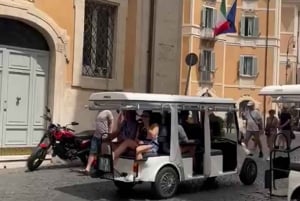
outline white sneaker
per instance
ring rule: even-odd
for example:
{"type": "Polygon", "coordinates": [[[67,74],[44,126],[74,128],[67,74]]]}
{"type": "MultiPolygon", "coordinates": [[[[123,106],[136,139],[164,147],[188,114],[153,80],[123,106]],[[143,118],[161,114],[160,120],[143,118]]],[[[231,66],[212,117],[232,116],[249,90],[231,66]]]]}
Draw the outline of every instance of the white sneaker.
{"type": "Polygon", "coordinates": [[[266,161],[270,161],[270,157],[268,157],[267,156],[266,161]]]}
{"type": "Polygon", "coordinates": [[[251,151],[248,149],[247,148],[245,144],[245,143],[242,142],[241,144],[242,146],[243,151],[244,150],[247,155],[251,155],[251,151]]]}
{"type": "Polygon", "coordinates": [[[133,180],[134,182],[134,177],[131,173],[130,175],[126,176],[125,180],[128,181],[132,182],[133,180]]]}

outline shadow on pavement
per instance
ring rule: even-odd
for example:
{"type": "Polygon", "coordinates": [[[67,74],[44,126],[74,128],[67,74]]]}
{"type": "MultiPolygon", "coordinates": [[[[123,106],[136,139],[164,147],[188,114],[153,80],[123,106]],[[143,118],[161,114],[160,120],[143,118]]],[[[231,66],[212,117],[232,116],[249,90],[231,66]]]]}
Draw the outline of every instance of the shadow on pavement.
{"type": "Polygon", "coordinates": [[[126,192],[126,194],[119,192],[115,186],[114,186],[113,182],[108,181],[106,182],[97,182],[85,184],[79,184],[75,185],[56,188],[55,190],[83,199],[88,200],[98,200],[105,199],[113,201],[119,201],[117,200],[124,201],[134,199],[152,199],[146,195],[150,194],[149,188],[145,187],[145,185],[141,186],[145,188],[141,188],[139,185],[131,191],[130,192],[126,192]]]}
{"type": "MultiPolygon", "coordinates": [[[[32,172],[43,170],[61,169],[70,168],[84,167],[82,166],[84,165],[80,162],[73,162],[75,163],[61,164],[57,164],[41,166],[35,170],[33,171],[32,172]]],[[[30,172],[32,171],[30,171],[26,168],[25,172],[30,172]]]]}
{"type": "MultiPolygon", "coordinates": [[[[119,200],[125,201],[134,199],[135,200],[155,200],[155,198],[152,194],[151,189],[149,184],[136,185],[132,191],[123,193],[117,190],[112,181],[106,181],[104,182],[97,182],[85,184],[79,184],[75,185],[56,188],[55,190],[86,200],[99,200],[104,199],[112,201],[119,200]]],[[[243,186],[242,184],[233,182],[219,183],[220,182],[207,183],[202,180],[197,180],[192,182],[185,182],[179,185],[178,191],[176,196],[180,197],[180,200],[185,199],[189,199],[192,197],[200,195],[196,193],[213,194],[216,189],[225,188],[222,190],[231,190],[239,188],[246,191],[252,187],[248,186],[243,186]]]]}

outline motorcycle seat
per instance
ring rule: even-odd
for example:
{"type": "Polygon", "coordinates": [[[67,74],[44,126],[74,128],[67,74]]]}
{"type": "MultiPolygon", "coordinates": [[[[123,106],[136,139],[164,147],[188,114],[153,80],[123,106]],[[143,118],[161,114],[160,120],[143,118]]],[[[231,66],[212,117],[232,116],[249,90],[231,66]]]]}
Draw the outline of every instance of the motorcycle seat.
{"type": "Polygon", "coordinates": [[[93,135],[95,131],[93,130],[86,130],[75,134],[76,137],[82,139],[88,139],[92,138],[93,135]]]}

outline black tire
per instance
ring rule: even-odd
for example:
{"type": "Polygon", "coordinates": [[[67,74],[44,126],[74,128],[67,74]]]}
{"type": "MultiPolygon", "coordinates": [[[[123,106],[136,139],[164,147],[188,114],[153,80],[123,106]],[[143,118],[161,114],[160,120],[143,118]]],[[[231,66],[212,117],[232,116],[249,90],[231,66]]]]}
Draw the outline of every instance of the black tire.
{"type": "Polygon", "coordinates": [[[153,182],[151,187],[155,194],[157,198],[162,199],[164,199],[172,197],[177,191],[178,186],[180,181],[179,180],[179,176],[177,172],[174,168],[170,167],[163,167],[157,174],[155,180],[155,182],[153,182]]]}
{"type": "Polygon", "coordinates": [[[250,158],[246,158],[242,166],[239,176],[241,182],[245,185],[252,185],[255,181],[257,177],[257,166],[256,162],[252,159],[250,158]]]}
{"type": "Polygon", "coordinates": [[[300,201],[300,188],[298,188],[292,193],[291,200],[292,201],[300,201]]]}
{"type": "Polygon", "coordinates": [[[118,181],[114,180],[114,183],[116,187],[117,187],[119,191],[124,192],[128,192],[128,191],[132,190],[132,189],[135,185],[135,183],[131,182],[126,182],[118,181]]]}
{"type": "Polygon", "coordinates": [[[40,147],[39,147],[34,150],[34,151],[27,160],[27,167],[29,171],[33,171],[37,169],[42,163],[45,159],[47,153],[47,149],[44,149],[40,147]]]}

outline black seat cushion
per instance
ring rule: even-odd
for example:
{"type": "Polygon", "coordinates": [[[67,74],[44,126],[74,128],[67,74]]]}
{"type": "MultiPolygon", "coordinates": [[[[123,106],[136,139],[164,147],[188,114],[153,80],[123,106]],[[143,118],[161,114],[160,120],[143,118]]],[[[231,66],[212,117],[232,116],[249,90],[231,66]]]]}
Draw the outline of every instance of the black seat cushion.
{"type": "Polygon", "coordinates": [[[211,149],[211,156],[223,155],[221,154],[223,154],[222,150],[215,149],[211,149]]]}
{"type": "Polygon", "coordinates": [[[299,171],[300,171],[300,163],[290,163],[290,170],[299,171]]]}

